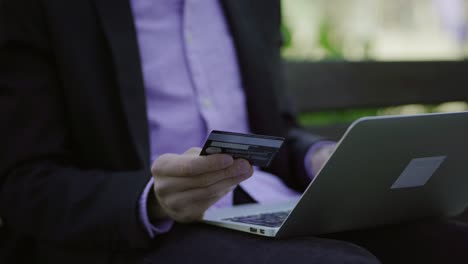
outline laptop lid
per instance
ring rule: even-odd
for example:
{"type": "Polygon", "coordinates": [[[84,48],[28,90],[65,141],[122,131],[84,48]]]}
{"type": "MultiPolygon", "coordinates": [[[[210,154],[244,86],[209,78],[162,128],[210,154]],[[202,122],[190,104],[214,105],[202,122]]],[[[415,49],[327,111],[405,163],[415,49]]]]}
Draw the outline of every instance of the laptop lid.
{"type": "Polygon", "coordinates": [[[329,233],[366,228],[387,224],[397,223],[432,216],[448,216],[458,214],[468,206],[468,112],[401,116],[371,117],[359,119],[351,125],[341,140],[331,157],[315,178],[278,232],[276,236],[286,236],[329,233]]]}

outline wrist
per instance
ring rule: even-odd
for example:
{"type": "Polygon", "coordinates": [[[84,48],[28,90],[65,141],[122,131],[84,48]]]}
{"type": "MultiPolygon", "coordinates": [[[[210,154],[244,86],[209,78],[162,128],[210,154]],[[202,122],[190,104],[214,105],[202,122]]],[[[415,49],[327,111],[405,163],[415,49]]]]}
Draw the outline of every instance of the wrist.
{"type": "Polygon", "coordinates": [[[336,142],[325,140],[316,143],[310,147],[308,151],[304,160],[306,171],[308,175],[312,180],[318,172],[331,154],[331,151],[335,148],[336,142]]]}

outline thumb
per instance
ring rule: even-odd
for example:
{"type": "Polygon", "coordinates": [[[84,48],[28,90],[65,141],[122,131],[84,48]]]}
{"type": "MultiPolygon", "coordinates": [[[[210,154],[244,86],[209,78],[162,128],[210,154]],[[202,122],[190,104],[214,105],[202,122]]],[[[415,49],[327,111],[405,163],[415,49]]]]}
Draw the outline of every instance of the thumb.
{"type": "Polygon", "coordinates": [[[184,151],[184,156],[185,154],[190,155],[198,155],[200,154],[202,149],[198,147],[193,147],[191,148],[185,152],[184,151]]]}

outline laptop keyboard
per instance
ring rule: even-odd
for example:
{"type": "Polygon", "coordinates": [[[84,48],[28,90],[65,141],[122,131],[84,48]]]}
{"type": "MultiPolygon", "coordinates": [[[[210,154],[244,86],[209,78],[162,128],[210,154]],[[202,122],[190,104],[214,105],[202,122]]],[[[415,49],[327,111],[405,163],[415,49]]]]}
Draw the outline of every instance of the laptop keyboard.
{"type": "Polygon", "coordinates": [[[223,220],[242,223],[251,224],[270,227],[280,227],[291,211],[289,210],[290,211],[285,211],[269,213],[258,214],[239,217],[235,217],[223,219],[223,220]]]}

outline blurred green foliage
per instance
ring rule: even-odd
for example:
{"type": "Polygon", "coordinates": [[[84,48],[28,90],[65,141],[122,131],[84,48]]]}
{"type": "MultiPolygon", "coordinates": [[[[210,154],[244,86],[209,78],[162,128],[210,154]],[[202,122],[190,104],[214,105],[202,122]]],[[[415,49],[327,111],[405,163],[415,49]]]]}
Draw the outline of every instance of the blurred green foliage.
{"type": "Polygon", "coordinates": [[[323,112],[307,113],[303,113],[299,115],[299,120],[300,124],[306,127],[311,126],[325,126],[335,124],[345,124],[350,123],[359,118],[367,116],[373,116],[378,115],[379,109],[375,108],[376,109],[360,109],[340,110],[323,112]]]}
{"type": "Polygon", "coordinates": [[[348,124],[359,118],[368,116],[387,115],[414,114],[445,112],[451,112],[468,111],[468,102],[464,101],[460,101],[456,102],[449,102],[436,105],[428,105],[414,104],[398,106],[377,108],[353,109],[338,110],[322,112],[306,113],[299,114],[299,120],[300,124],[307,127],[310,126],[326,126],[336,124],[348,124]]]}
{"type": "Polygon", "coordinates": [[[334,41],[333,36],[333,29],[332,25],[330,21],[325,20],[320,23],[319,28],[318,46],[324,51],[325,55],[324,60],[343,60],[345,59],[342,46],[339,41],[334,41]]]}
{"type": "MultiPolygon", "coordinates": [[[[359,118],[367,116],[386,115],[411,114],[438,112],[463,111],[468,111],[468,102],[449,102],[441,105],[411,105],[391,107],[374,108],[337,110],[324,112],[304,113],[300,114],[299,121],[303,126],[324,126],[336,124],[348,124],[359,118]]],[[[315,22],[317,23],[309,26],[316,27],[316,38],[311,45],[320,50],[320,56],[313,58],[316,60],[342,60],[351,59],[346,57],[344,44],[343,43],[343,38],[337,30],[335,22],[331,17],[326,16],[315,22]]],[[[293,34],[298,31],[288,25],[288,20],[283,18],[281,28],[283,43],[282,50],[284,54],[286,50],[293,48],[297,49],[293,34]]],[[[356,43],[362,48],[361,60],[372,60],[371,52],[373,49],[373,43],[370,38],[365,38],[356,43]]],[[[311,58],[305,57],[299,59],[309,59],[311,58]]],[[[303,46],[297,46],[303,48],[303,46]]]]}
{"type": "Polygon", "coordinates": [[[292,43],[292,35],[291,31],[288,26],[284,23],[284,19],[282,24],[280,28],[282,36],[282,48],[284,49],[290,47],[292,43]]]}
{"type": "MultiPolygon", "coordinates": [[[[319,25],[318,33],[319,32],[316,45],[324,52],[324,60],[345,60],[345,58],[343,50],[343,46],[340,41],[336,40],[333,36],[334,36],[334,29],[330,20],[324,19],[319,25]]],[[[292,46],[292,31],[283,18],[282,23],[280,28],[283,39],[282,48],[284,51],[292,46]]],[[[366,51],[370,50],[370,43],[365,43],[366,51]]]]}

